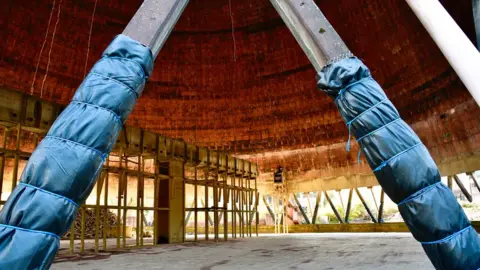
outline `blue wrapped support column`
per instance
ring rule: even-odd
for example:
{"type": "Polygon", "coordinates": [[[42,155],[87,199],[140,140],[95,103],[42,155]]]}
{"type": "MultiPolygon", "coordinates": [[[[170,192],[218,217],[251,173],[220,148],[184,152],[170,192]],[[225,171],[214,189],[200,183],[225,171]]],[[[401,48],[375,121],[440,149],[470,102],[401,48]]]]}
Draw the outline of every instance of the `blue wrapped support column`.
{"type": "Polygon", "coordinates": [[[153,68],[153,58],[150,49],[121,34],[112,42],[92,69],[75,94],[72,101],[57,119],[46,136],[40,143],[32,155],[21,177],[21,182],[12,192],[0,214],[0,269],[18,270],[31,269],[48,269],[53,261],[59,246],[59,238],[68,231],[76,215],[78,208],[87,198],[93,187],[105,160],[113,147],[125,121],[132,110],[153,68]]]}
{"type": "Polygon", "coordinates": [[[367,67],[358,58],[347,58],[327,66],[318,74],[318,87],[334,99],[343,119],[346,123],[350,133],[354,135],[361,149],[380,184],[391,199],[396,203],[403,218],[415,238],[420,242],[436,269],[449,269],[476,270],[480,268],[480,239],[451,191],[443,184],[437,167],[429,152],[412,129],[401,119],[397,110],[371,75],[367,67]]]}

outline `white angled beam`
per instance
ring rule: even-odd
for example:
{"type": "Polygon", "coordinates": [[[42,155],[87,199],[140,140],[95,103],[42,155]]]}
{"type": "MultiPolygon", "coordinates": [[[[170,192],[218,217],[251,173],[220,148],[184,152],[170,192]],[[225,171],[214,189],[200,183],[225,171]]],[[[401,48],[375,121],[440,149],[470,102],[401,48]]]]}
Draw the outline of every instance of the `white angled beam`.
{"type": "Polygon", "coordinates": [[[429,33],[464,84],[478,104],[480,105],[480,82],[479,78],[480,72],[480,54],[473,44],[441,4],[438,0],[406,0],[423,25],[429,33]]]}

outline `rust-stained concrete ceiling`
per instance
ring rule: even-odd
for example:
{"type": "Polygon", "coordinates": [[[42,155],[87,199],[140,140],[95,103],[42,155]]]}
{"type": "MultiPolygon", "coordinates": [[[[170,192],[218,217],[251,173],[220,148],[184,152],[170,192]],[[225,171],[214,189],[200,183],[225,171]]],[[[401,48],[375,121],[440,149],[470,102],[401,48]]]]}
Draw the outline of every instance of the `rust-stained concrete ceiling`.
{"type": "MultiPolygon", "coordinates": [[[[228,0],[191,0],[188,6],[157,59],[153,75],[128,122],[130,124],[172,137],[180,137],[189,142],[240,155],[259,162],[265,172],[280,163],[290,170],[305,173],[315,171],[317,177],[331,171],[342,173],[346,170],[362,173],[369,170],[363,165],[357,165],[357,149],[355,143],[351,152],[345,152],[348,131],[330,98],[315,88],[315,71],[298,45],[268,0],[231,0],[231,14],[228,0]]],[[[439,163],[479,153],[480,147],[480,110],[420,23],[403,0],[378,0],[362,1],[340,0],[316,1],[350,49],[370,67],[374,76],[383,87],[406,121],[412,125],[439,163]]],[[[32,93],[45,99],[66,104],[85,75],[85,67],[90,68],[110,41],[121,32],[142,1],[99,0],[94,14],[95,0],[14,0],[4,0],[0,4],[0,87],[32,93]],[[95,18],[90,36],[92,14],[95,18]]],[[[474,41],[474,27],[470,1],[441,1],[469,37],[474,41]]]]}

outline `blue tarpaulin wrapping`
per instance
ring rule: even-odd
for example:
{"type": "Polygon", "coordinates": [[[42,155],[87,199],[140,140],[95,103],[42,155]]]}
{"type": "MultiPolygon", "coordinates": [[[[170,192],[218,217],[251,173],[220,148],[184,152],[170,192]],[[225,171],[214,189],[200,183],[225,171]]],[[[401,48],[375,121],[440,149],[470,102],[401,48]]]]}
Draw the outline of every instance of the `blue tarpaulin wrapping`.
{"type": "Polygon", "coordinates": [[[72,101],[57,119],[46,136],[40,143],[26,165],[19,184],[12,192],[0,214],[0,270],[49,269],[59,247],[59,237],[68,231],[76,215],[78,208],[87,198],[93,187],[105,160],[113,147],[125,121],[132,110],[153,68],[153,58],[150,49],[123,35],[118,35],[104,52],[102,57],[94,66],[75,94],[72,101]]]}
{"type": "Polygon", "coordinates": [[[358,58],[347,58],[326,67],[318,74],[317,86],[334,99],[342,117],[347,125],[350,134],[354,135],[361,149],[380,184],[389,197],[396,203],[403,218],[413,235],[422,245],[426,253],[436,268],[448,270],[460,269],[465,270],[476,270],[480,268],[480,239],[451,191],[443,184],[437,167],[429,152],[412,129],[400,117],[398,112],[379,85],[372,77],[367,67],[358,58]]]}

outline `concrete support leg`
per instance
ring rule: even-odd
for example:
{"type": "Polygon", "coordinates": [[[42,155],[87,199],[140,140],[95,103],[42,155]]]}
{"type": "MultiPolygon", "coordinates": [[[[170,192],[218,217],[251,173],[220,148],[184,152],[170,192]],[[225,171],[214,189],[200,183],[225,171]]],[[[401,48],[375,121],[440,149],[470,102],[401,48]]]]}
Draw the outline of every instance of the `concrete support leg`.
{"type": "Polygon", "coordinates": [[[317,192],[317,195],[315,207],[312,218],[312,224],[316,224],[317,215],[319,207],[320,199],[321,201],[321,196],[322,192],[317,192]]]}
{"type": "Polygon", "coordinates": [[[480,186],[476,178],[472,172],[468,173],[467,173],[471,178],[479,192],[480,192],[480,186]]]}
{"type": "Polygon", "coordinates": [[[304,210],[297,197],[296,194],[292,194],[297,205],[299,209],[299,210],[304,218],[307,224],[310,224],[310,221],[304,210]]]}
{"type": "Polygon", "coordinates": [[[384,199],[385,193],[383,189],[382,188],[380,199],[380,204],[378,212],[378,222],[380,223],[384,223],[383,216],[384,203],[384,199]]]}
{"type": "Polygon", "coordinates": [[[472,202],[472,197],[471,195],[461,181],[458,177],[459,176],[455,175],[453,177],[455,181],[461,190],[462,192],[469,202],[472,202]]]}
{"type": "Polygon", "coordinates": [[[357,187],[355,190],[358,196],[365,208],[367,212],[371,218],[374,223],[377,223],[377,221],[372,212],[368,206],[366,202],[361,194],[361,193],[358,189],[357,187]]]}
{"type": "Polygon", "coordinates": [[[160,194],[159,199],[161,207],[168,207],[170,211],[159,211],[158,217],[159,217],[157,231],[159,239],[162,243],[179,243],[184,242],[184,224],[185,220],[184,217],[185,213],[184,196],[184,162],[182,161],[173,160],[169,162],[169,170],[170,180],[160,181],[160,189],[159,187],[160,194]]]}
{"type": "Polygon", "coordinates": [[[352,198],[353,194],[353,189],[350,189],[349,194],[347,206],[345,216],[345,223],[349,223],[349,218],[351,207],[352,198]]]}
{"type": "Polygon", "coordinates": [[[339,213],[335,207],[335,204],[334,206],[333,202],[329,196],[327,191],[324,192],[326,198],[332,209],[335,215],[339,221],[339,223],[343,223],[343,220],[339,213]]]}

